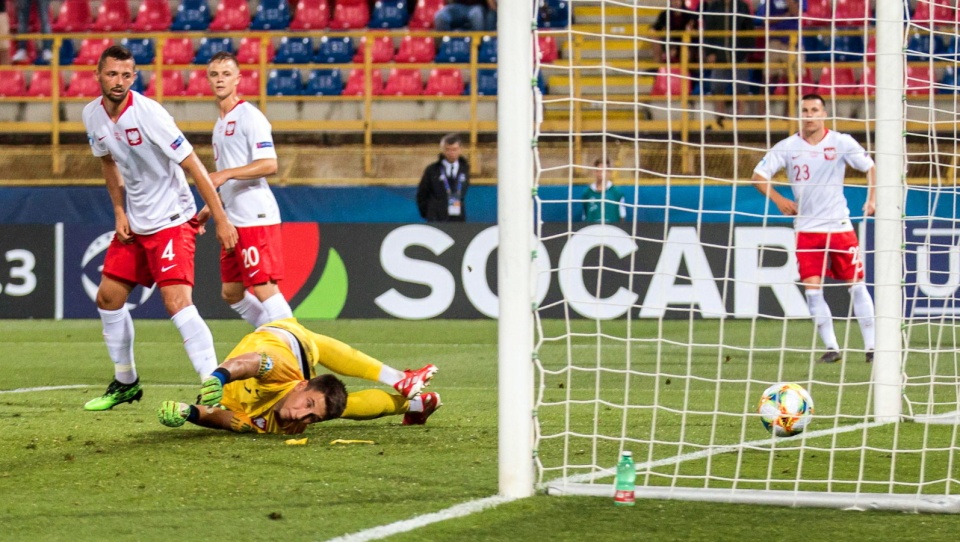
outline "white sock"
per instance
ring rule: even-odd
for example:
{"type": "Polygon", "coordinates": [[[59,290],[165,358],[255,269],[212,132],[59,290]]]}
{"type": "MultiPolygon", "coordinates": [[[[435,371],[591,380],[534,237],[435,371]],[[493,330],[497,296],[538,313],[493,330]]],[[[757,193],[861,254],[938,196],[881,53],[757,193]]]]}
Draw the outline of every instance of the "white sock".
{"type": "Polygon", "coordinates": [[[838,342],[834,330],[830,309],[824,298],[822,290],[806,289],[805,294],[808,306],[820,336],[827,349],[835,350],[839,350],[838,342]]]}
{"type": "Polygon", "coordinates": [[[211,332],[193,304],[173,315],[172,320],[183,338],[185,349],[201,381],[208,377],[218,366],[216,353],[211,332]]]}
{"type": "Polygon", "coordinates": [[[423,412],[423,404],[422,395],[419,395],[414,398],[409,400],[408,412],[423,412]]]}
{"type": "Polygon", "coordinates": [[[853,302],[853,311],[858,320],[866,350],[874,350],[876,345],[875,330],[875,311],[873,302],[865,284],[861,282],[853,285],[849,289],[850,294],[853,302]]]}
{"type": "Polygon", "coordinates": [[[238,302],[229,306],[242,317],[246,321],[254,327],[258,327],[261,325],[266,313],[263,304],[251,293],[245,290],[243,298],[238,302]]]}
{"type": "Polygon", "coordinates": [[[132,318],[126,306],[118,310],[110,310],[98,309],[101,318],[103,329],[103,334],[109,355],[114,364],[115,379],[124,384],[131,384],[136,381],[138,377],[135,367],[133,351],[133,346],[135,333],[132,318]]]}
{"type": "Polygon", "coordinates": [[[381,369],[378,378],[379,382],[387,385],[392,386],[406,377],[405,373],[384,364],[381,369]]]}
{"type": "Polygon", "coordinates": [[[292,318],[293,314],[291,308],[281,293],[278,292],[261,303],[266,313],[266,321],[259,325],[283,319],[292,318]]]}

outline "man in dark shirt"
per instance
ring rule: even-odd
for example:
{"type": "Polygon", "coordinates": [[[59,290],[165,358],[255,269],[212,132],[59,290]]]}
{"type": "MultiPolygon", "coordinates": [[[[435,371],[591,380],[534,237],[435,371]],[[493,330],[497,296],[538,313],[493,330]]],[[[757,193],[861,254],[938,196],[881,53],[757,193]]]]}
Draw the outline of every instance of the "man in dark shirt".
{"type": "MultiPolygon", "coordinates": [[[[693,11],[687,10],[683,0],[671,0],[670,5],[667,9],[660,13],[652,28],[653,31],[673,33],[695,29],[697,22],[697,17],[693,11]]],[[[657,61],[666,63],[669,56],[671,63],[680,63],[680,48],[671,45],[680,41],[678,36],[667,34],[662,42],[658,41],[653,44],[654,57],[657,61]]]]}
{"type": "MultiPolygon", "coordinates": [[[[726,32],[721,35],[702,35],[700,57],[704,63],[734,64],[733,67],[706,69],[702,71],[703,76],[702,89],[716,95],[729,95],[728,85],[735,83],[736,95],[744,95],[748,93],[749,69],[737,67],[736,64],[744,62],[754,46],[756,38],[741,33],[754,31],[753,18],[750,14],[750,7],[742,0],[705,0],[701,5],[703,32],[726,32]]],[[[726,113],[726,106],[723,101],[715,102],[718,118],[717,124],[723,128],[723,117],[726,113]]],[[[738,109],[744,101],[737,101],[738,109]]]]}
{"type": "Polygon", "coordinates": [[[465,197],[469,184],[469,165],[466,159],[461,156],[461,140],[458,134],[449,134],[441,140],[439,159],[425,168],[417,190],[416,197],[420,215],[429,222],[464,222],[466,216],[465,197]]]}

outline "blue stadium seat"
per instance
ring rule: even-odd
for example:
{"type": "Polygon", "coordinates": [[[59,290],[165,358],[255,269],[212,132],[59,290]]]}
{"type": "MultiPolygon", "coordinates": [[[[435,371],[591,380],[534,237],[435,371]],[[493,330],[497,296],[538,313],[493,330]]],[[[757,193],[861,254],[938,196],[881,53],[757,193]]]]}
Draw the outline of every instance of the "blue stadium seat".
{"type": "Polygon", "coordinates": [[[267,94],[273,96],[296,96],[302,94],[302,87],[300,71],[293,69],[284,69],[282,70],[271,70],[268,77],[267,86],[267,94]]]}
{"type": "Polygon", "coordinates": [[[478,81],[477,90],[478,95],[485,96],[497,96],[498,81],[497,70],[495,69],[482,69],[477,72],[478,81]]]}
{"type": "Polygon", "coordinates": [[[312,70],[310,74],[303,93],[304,95],[327,96],[338,96],[342,94],[344,86],[341,71],[336,69],[330,70],[312,70]]]}
{"type": "Polygon", "coordinates": [[[807,63],[818,62],[830,62],[829,48],[825,43],[823,39],[820,35],[810,34],[802,36],[802,49],[805,54],[805,59],[807,63]]]}
{"type": "MultiPolygon", "coordinates": [[[[62,66],[72,65],[76,54],[75,46],[72,40],[65,39],[62,43],[60,50],[59,63],[62,66]]],[[[36,65],[49,65],[49,62],[43,59],[42,55],[38,55],[34,63],[36,65]]]]}
{"type": "Polygon", "coordinates": [[[230,38],[201,38],[200,42],[193,61],[194,64],[207,64],[215,54],[222,51],[233,52],[233,46],[230,38]]]}
{"type": "Polygon", "coordinates": [[[292,16],[290,8],[287,0],[262,0],[258,6],[250,26],[250,30],[283,30],[288,28],[290,24],[292,16]]]}
{"type": "Polygon", "coordinates": [[[940,42],[941,44],[940,52],[934,51],[942,60],[956,62],[960,59],[960,55],[958,55],[958,50],[960,50],[960,36],[947,37],[946,41],[940,42]]]}
{"type": "Polygon", "coordinates": [[[864,41],[862,36],[836,36],[834,42],[835,60],[838,62],[854,62],[862,60],[865,48],[864,41]]]}
{"type": "Polygon", "coordinates": [[[497,63],[497,40],[496,36],[484,36],[481,41],[478,52],[478,63],[497,63]]]}
{"type": "Polygon", "coordinates": [[[406,3],[402,0],[378,0],[374,5],[369,24],[369,28],[384,28],[389,29],[402,28],[407,26],[409,15],[406,3]]]}
{"type": "Polygon", "coordinates": [[[135,78],[134,83],[129,88],[140,93],[144,93],[146,86],[144,82],[144,72],[138,71],[135,78]]]}
{"type": "Polygon", "coordinates": [[[538,26],[541,28],[566,28],[569,23],[570,9],[567,0],[540,0],[538,14],[538,26]]]}
{"type": "Polygon", "coordinates": [[[542,95],[547,95],[549,90],[548,87],[545,76],[544,76],[543,72],[538,72],[538,78],[537,85],[539,88],[542,95]]]}
{"type": "Polygon", "coordinates": [[[306,37],[299,37],[295,38],[286,36],[281,39],[274,58],[274,63],[281,64],[303,64],[310,63],[313,58],[313,44],[311,39],[306,37]]]}
{"type": "Polygon", "coordinates": [[[320,39],[318,51],[314,58],[315,62],[331,64],[350,63],[354,54],[354,47],[351,38],[347,37],[342,37],[332,38],[325,36],[320,39]]]}
{"type": "Polygon", "coordinates": [[[134,60],[137,65],[145,65],[154,63],[155,53],[155,46],[153,40],[147,39],[137,39],[125,38],[121,40],[121,44],[129,50],[133,56],[134,60]]]}
{"type": "Polygon", "coordinates": [[[440,63],[468,63],[470,59],[471,37],[458,37],[444,36],[441,41],[435,58],[435,62],[440,63]]]}
{"type": "Polygon", "coordinates": [[[943,76],[937,87],[937,94],[954,94],[958,92],[957,81],[955,68],[946,68],[943,76]]]}
{"type": "Polygon", "coordinates": [[[205,30],[209,27],[211,20],[211,15],[206,0],[184,0],[178,8],[171,25],[170,30],[177,31],[192,31],[205,30]]]}
{"type": "Polygon", "coordinates": [[[933,44],[929,33],[914,33],[908,38],[907,45],[907,62],[915,62],[929,60],[930,56],[933,52],[933,44]]]}

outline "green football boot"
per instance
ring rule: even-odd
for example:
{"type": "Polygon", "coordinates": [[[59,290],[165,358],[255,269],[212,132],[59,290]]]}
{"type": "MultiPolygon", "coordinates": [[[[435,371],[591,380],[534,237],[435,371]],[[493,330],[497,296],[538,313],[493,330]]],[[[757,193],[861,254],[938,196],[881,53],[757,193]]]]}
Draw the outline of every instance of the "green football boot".
{"type": "Polygon", "coordinates": [[[104,395],[93,399],[89,401],[84,405],[84,409],[90,411],[102,411],[111,409],[118,404],[127,403],[138,401],[142,398],[143,394],[142,388],[139,383],[139,378],[134,383],[128,384],[124,384],[114,379],[108,387],[104,395]]]}

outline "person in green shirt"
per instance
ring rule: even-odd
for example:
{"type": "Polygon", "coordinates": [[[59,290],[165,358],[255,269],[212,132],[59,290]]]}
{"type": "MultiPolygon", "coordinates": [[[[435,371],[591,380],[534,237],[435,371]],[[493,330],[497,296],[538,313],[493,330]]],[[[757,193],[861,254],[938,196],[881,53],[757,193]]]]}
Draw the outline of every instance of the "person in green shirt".
{"type": "Polygon", "coordinates": [[[610,161],[599,158],[594,161],[595,173],[595,180],[585,190],[582,195],[583,207],[582,220],[592,223],[617,223],[626,218],[625,197],[618,187],[614,186],[611,179],[610,161]]]}

